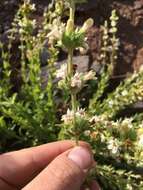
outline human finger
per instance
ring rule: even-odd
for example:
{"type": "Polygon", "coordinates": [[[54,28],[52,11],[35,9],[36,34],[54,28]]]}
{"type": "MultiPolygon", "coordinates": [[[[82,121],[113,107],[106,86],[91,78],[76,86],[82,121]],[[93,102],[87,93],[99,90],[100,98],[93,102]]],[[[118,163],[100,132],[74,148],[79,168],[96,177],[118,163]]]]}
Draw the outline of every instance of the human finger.
{"type": "MultiPolygon", "coordinates": [[[[56,157],[60,154],[71,148],[75,145],[73,141],[58,141],[60,142],[56,142],[47,144],[32,148],[25,149],[18,151],[8,153],[1,155],[0,156],[0,178],[1,178],[5,181],[6,181],[13,186],[16,186],[20,188],[24,186],[26,184],[31,180],[56,157]]],[[[83,142],[81,142],[81,145],[87,147],[90,146],[83,142]]]]}
{"type": "Polygon", "coordinates": [[[87,171],[92,165],[93,163],[93,157],[91,152],[89,149],[81,147],[76,147],[65,153],[60,155],[49,164],[42,172],[25,187],[21,190],[48,190],[66,190],[64,189],[73,190],[79,190],[85,179],[87,171]]]}

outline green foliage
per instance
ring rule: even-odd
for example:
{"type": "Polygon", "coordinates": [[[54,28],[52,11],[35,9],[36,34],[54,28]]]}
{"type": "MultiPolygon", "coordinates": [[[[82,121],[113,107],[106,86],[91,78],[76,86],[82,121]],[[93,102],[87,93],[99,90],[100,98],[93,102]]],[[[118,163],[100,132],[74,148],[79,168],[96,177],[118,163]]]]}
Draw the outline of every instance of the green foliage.
{"type": "Polygon", "coordinates": [[[77,4],[82,3],[86,3],[88,1],[86,0],[65,0],[66,3],[66,1],[69,2],[71,5],[73,2],[77,4]]]}
{"type": "MultiPolygon", "coordinates": [[[[117,22],[118,18],[114,10],[110,19],[110,23],[105,22],[101,29],[102,31],[100,63],[101,65],[100,76],[95,76],[95,72],[91,71],[84,73],[74,72],[72,66],[68,71],[67,66],[59,73],[62,80],[56,78],[57,72],[55,65],[58,56],[59,46],[67,50],[81,47],[86,44],[85,38],[86,29],[93,24],[91,19],[86,21],[81,29],[74,27],[72,29],[72,35],[67,34],[66,24],[62,22],[62,15],[67,6],[66,2],[75,3],[83,1],[62,1],[58,0],[55,5],[49,7],[44,13],[43,18],[43,22],[39,28],[37,21],[31,19],[31,14],[36,8],[28,2],[30,1],[25,1],[18,11],[12,24],[13,28],[9,32],[9,43],[6,49],[1,42],[0,45],[2,62],[1,67],[2,70],[0,78],[0,150],[4,152],[15,149],[36,145],[61,139],[71,139],[84,140],[90,143],[92,147],[97,165],[91,172],[91,177],[96,178],[101,185],[102,189],[121,190],[143,189],[143,179],[140,170],[143,166],[143,113],[136,114],[128,118],[126,117],[119,118],[118,113],[129,106],[138,101],[143,100],[143,69],[141,68],[139,72],[135,72],[123,81],[114,91],[103,96],[106,92],[118,55],[118,50],[119,40],[117,37],[117,22]],[[21,78],[21,87],[16,91],[12,91],[15,84],[11,82],[11,76],[12,66],[10,50],[12,49],[12,43],[15,38],[19,38],[19,49],[21,54],[19,74],[21,78]],[[89,88],[92,96],[87,107],[83,109],[83,106],[80,100],[80,95],[86,97],[86,92],[81,92],[81,89],[94,83],[98,86],[94,89],[89,88]],[[41,65],[41,55],[44,49],[48,52],[47,64],[43,69],[41,65]],[[43,70],[47,73],[48,77],[43,76],[43,70]],[[59,88],[61,83],[64,84],[64,89],[59,88]]],[[[69,60],[69,66],[71,66],[73,52],[70,52],[69,60]]]]}
{"type": "Polygon", "coordinates": [[[72,48],[73,49],[77,48],[81,46],[82,43],[83,45],[84,38],[84,34],[80,32],[76,32],[72,33],[69,33],[67,36],[66,32],[63,36],[63,40],[62,38],[63,45],[69,49],[72,48]]]}
{"type": "MultiPolygon", "coordinates": [[[[7,133],[16,133],[14,140],[18,135],[18,140],[24,141],[24,143],[27,146],[35,145],[56,140],[57,127],[56,126],[56,109],[53,90],[54,90],[53,83],[54,74],[55,70],[51,67],[55,62],[57,58],[58,52],[54,47],[49,48],[50,59],[48,60],[48,64],[46,69],[48,73],[48,80],[43,88],[41,72],[42,72],[40,64],[40,54],[42,50],[45,38],[41,35],[47,35],[40,32],[35,36],[31,35],[36,27],[31,23],[36,23],[31,20],[29,16],[34,6],[30,5],[28,1],[25,1],[24,5],[20,7],[13,24],[14,27],[11,31],[10,37],[15,36],[18,32],[21,43],[19,47],[21,51],[21,70],[20,72],[21,76],[22,84],[18,92],[12,93],[11,90],[12,85],[10,81],[10,72],[11,74],[10,66],[11,64],[9,58],[10,55],[5,51],[1,44],[3,63],[3,72],[2,79],[0,82],[1,89],[0,98],[0,105],[1,109],[0,114],[3,122],[1,122],[2,128],[7,128],[7,133]],[[7,121],[11,123],[11,128],[5,126],[8,124],[5,124],[7,121]]],[[[3,135],[1,140],[3,143],[3,137],[5,140],[5,135],[3,135]]],[[[1,142],[2,146],[5,145],[1,142]]],[[[16,142],[15,147],[16,149],[16,142]]],[[[9,134],[8,137],[9,140],[9,134]]]]}

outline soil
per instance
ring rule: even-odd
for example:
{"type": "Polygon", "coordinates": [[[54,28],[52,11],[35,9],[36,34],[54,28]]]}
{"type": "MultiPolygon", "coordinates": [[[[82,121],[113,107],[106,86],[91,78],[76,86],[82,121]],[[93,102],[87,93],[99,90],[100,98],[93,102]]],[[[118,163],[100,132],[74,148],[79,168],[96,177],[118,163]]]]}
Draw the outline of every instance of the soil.
{"type": "MultiPolygon", "coordinates": [[[[88,32],[88,38],[90,49],[89,55],[90,55],[92,61],[96,61],[98,58],[98,52],[100,45],[100,33],[99,26],[104,23],[104,22],[110,15],[112,9],[116,9],[119,16],[119,22],[118,26],[119,30],[118,35],[120,39],[120,50],[118,63],[115,69],[115,75],[120,76],[124,75],[128,72],[132,72],[136,69],[139,69],[139,67],[143,62],[143,0],[89,0],[87,4],[78,7],[76,12],[77,24],[82,24],[85,19],[91,17],[95,20],[95,24],[93,28],[88,32]]],[[[5,36],[6,32],[10,27],[15,13],[19,6],[22,0],[0,0],[0,32],[2,35],[3,40],[5,40],[5,36]]],[[[37,10],[35,17],[36,19],[40,20],[42,16],[43,8],[48,5],[49,1],[41,0],[31,0],[36,4],[37,10]]]]}

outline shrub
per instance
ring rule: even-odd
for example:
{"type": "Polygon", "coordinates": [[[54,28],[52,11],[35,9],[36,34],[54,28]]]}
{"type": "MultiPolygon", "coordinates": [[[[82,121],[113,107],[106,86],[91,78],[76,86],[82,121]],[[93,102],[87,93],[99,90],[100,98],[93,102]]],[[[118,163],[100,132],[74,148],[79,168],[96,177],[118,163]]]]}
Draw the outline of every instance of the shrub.
{"type": "Polygon", "coordinates": [[[39,27],[36,20],[31,19],[31,14],[36,8],[27,0],[20,8],[17,13],[14,20],[12,29],[8,31],[9,43],[5,49],[3,42],[0,45],[1,49],[2,67],[0,86],[0,120],[1,150],[6,151],[18,148],[31,146],[53,141],[60,139],[74,139],[77,146],[79,139],[84,140],[90,143],[93,149],[97,165],[91,172],[89,179],[93,177],[97,179],[103,189],[124,190],[139,189],[143,188],[142,178],[143,156],[143,113],[138,113],[129,117],[119,115],[120,111],[134,104],[135,102],[143,100],[143,69],[141,68],[139,72],[135,72],[123,81],[114,91],[107,93],[107,89],[118,55],[119,40],[117,37],[117,22],[118,18],[115,11],[113,11],[109,22],[105,21],[105,25],[101,27],[102,33],[102,45],[100,59],[100,73],[96,74],[94,70],[84,73],[78,73],[73,62],[73,54],[75,49],[87,49],[86,34],[87,30],[93,25],[93,20],[89,19],[84,23],[82,27],[76,27],[74,23],[75,15],[75,6],[80,1],[68,0],[59,0],[53,5],[50,4],[49,8],[44,12],[43,18],[43,22],[39,27]],[[12,65],[11,58],[12,43],[17,37],[19,41],[19,48],[21,57],[19,61],[20,65],[19,75],[22,82],[20,88],[16,91],[12,91],[15,84],[11,82],[12,65]],[[58,55],[61,48],[68,53],[67,63],[63,65],[57,71],[56,66],[58,55]],[[46,82],[42,75],[43,67],[41,66],[43,57],[42,56],[43,51],[46,56],[47,65],[44,68],[47,78],[46,82]],[[70,6],[70,15],[68,21],[63,23],[63,16],[70,6]],[[83,107],[79,97],[87,97],[88,90],[87,106],[83,107]]]}

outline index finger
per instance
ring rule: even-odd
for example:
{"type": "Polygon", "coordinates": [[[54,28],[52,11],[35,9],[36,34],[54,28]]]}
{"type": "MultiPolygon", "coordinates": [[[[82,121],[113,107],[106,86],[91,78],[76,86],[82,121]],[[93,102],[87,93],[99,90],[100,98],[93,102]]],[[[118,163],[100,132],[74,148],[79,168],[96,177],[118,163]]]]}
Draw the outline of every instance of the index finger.
{"type": "MultiPolygon", "coordinates": [[[[20,188],[27,184],[30,180],[31,180],[44,168],[56,157],[60,154],[73,147],[75,142],[71,141],[58,141],[60,142],[56,142],[43,145],[36,147],[25,149],[18,151],[8,153],[1,155],[0,156],[0,178],[7,182],[13,186],[20,188]]],[[[81,143],[82,146],[88,146],[86,143],[82,142],[81,143]]]]}

